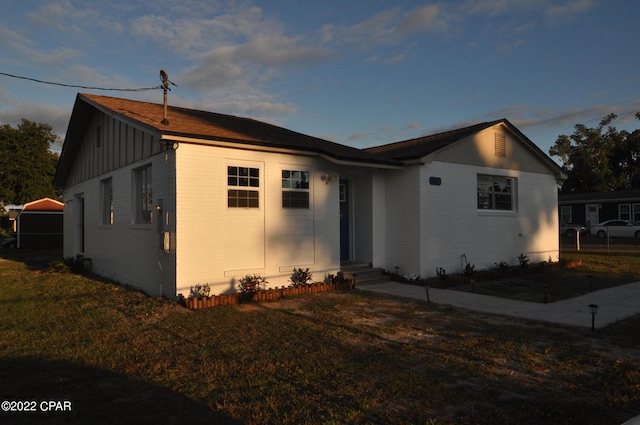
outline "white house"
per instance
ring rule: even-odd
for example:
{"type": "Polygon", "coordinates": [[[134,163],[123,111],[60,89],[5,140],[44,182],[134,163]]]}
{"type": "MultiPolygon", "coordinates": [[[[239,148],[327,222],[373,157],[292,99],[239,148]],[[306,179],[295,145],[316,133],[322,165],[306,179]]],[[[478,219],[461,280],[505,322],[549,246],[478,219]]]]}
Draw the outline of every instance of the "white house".
{"type": "Polygon", "coordinates": [[[437,268],[443,268],[449,273],[460,273],[467,263],[475,265],[476,270],[495,267],[495,263],[519,264],[519,255],[524,255],[532,262],[557,261],[559,256],[558,217],[557,212],[558,184],[567,177],[561,168],[507,120],[502,119],[438,134],[372,148],[367,151],[404,163],[401,170],[384,170],[379,191],[386,193],[381,208],[386,238],[384,256],[376,262],[392,272],[398,266],[401,274],[418,274],[423,277],[434,276],[437,268]]]}
{"type": "Polygon", "coordinates": [[[250,119],[169,106],[165,117],[163,105],[95,95],[78,94],[55,178],[56,187],[64,191],[64,257],[91,257],[93,272],[159,296],[188,295],[192,286],[209,282],[213,293],[234,292],[238,279],[250,273],[265,276],[272,286],[287,285],[293,268],[309,268],[317,280],[340,270],[342,262],[351,261],[428,277],[440,266],[452,273],[461,270],[463,258],[482,269],[500,261],[516,262],[521,253],[533,260],[558,259],[557,181],[566,178],[559,167],[505,119],[437,135],[364,150],[360,150],[250,119]]]}

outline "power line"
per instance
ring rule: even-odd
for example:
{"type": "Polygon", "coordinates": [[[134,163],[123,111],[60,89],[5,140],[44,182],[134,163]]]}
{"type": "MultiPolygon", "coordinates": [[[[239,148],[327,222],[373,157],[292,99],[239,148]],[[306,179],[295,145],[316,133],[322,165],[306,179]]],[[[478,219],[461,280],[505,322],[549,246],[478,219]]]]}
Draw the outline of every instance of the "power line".
{"type": "Polygon", "coordinates": [[[571,123],[565,122],[568,118],[581,116],[585,116],[586,119],[580,120],[581,124],[585,124],[597,121],[601,121],[604,117],[596,117],[586,118],[589,115],[598,111],[605,113],[613,107],[625,104],[640,102],[640,98],[635,98],[610,104],[597,106],[574,112],[563,114],[550,118],[528,123],[522,127],[525,129],[530,128],[531,137],[539,136],[554,132],[564,128],[575,127],[576,123],[571,123]]]}
{"type": "Polygon", "coordinates": [[[2,72],[0,72],[0,75],[39,83],[58,86],[91,90],[112,91],[126,91],[128,92],[153,90],[163,88],[162,85],[152,87],[140,88],[111,88],[88,86],[68,84],[46,81],[28,77],[20,76],[2,72]]]}

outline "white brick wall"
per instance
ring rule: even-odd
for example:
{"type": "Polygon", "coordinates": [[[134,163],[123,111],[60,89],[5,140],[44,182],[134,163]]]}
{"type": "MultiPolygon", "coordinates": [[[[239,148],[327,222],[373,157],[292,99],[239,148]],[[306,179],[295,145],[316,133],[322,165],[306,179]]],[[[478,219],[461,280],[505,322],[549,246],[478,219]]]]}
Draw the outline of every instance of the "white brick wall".
{"type": "MultiPolygon", "coordinates": [[[[437,267],[443,267],[449,274],[462,272],[465,256],[467,261],[475,265],[476,270],[495,267],[495,263],[505,261],[513,265],[519,264],[518,255],[525,254],[532,263],[550,260],[557,261],[559,252],[556,181],[552,175],[439,162],[431,162],[426,164],[410,166],[402,170],[391,170],[386,172],[386,225],[375,228],[385,230],[384,255],[378,255],[377,265],[391,271],[398,267],[401,274],[417,274],[423,277],[435,276],[437,267]],[[483,174],[511,176],[517,178],[517,213],[479,212],[477,208],[477,173],[483,174]],[[441,185],[430,185],[429,177],[440,177],[441,185]]],[[[373,237],[379,244],[382,239],[373,237]]]]}
{"type": "Polygon", "coordinates": [[[71,201],[65,208],[65,229],[64,254],[65,258],[73,257],[78,253],[76,243],[76,195],[83,194],[85,204],[85,256],[91,258],[94,272],[124,284],[132,285],[151,295],[160,295],[175,296],[175,287],[173,283],[173,256],[160,250],[160,235],[157,228],[158,215],[154,214],[154,223],[150,225],[132,225],[132,169],[151,162],[154,206],[160,198],[164,199],[166,211],[171,213],[172,197],[166,190],[168,177],[172,171],[173,164],[165,164],[164,155],[156,155],[139,162],[131,164],[67,189],[64,195],[65,201],[71,201]],[[113,225],[101,225],[100,181],[108,177],[112,178],[113,189],[114,221],[113,225]]]}
{"type": "Polygon", "coordinates": [[[319,179],[322,173],[335,172],[335,167],[323,160],[311,157],[238,150],[187,144],[182,143],[177,153],[178,162],[177,171],[177,292],[187,295],[193,285],[208,283],[212,286],[212,293],[234,292],[238,280],[245,275],[257,273],[266,277],[271,286],[289,285],[288,280],[294,267],[310,268],[316,279],[322,279],[326,273],[335,273],[339,268],[338,209],[338,187],[336,183],[327,185],[319,179]],[[261,169],[260,209],[227,208],[227,168],[230,164],[261,169]],[[312,204],[310,210],[282,209],[282,169],[311,171],[310,199],[312,204]]]}

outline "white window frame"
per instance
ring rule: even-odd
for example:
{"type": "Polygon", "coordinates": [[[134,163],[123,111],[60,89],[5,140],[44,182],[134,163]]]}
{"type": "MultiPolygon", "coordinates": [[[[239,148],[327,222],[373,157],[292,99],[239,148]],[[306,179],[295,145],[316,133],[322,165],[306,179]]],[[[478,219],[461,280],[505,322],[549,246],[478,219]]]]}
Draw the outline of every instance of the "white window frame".
{"type": "Polygon", "coordinates": [[[640,203],[634,203],[632,206],[632,220],[636,221],[640,221],[640,203]]]}
{"type": "Polygon", "coordinates": [[[281,170],[282,205],[282,209],[303,210],[307,210],[311,209],[311,171],[307,169],[295,169],[292,167],[281,170]],[[286,199],[290,196],[303,196],[298,199],[286,199]]]}
{"type": "Polygon", "coordinates": [[[476,204],[478,212],[516,213],[517,209],[517,178],[503,175],[494,175],[478,173],[476,177],[477,188],[476,195],[476,204]],[[509,208],[497,208],[498,203],[504,204],[507,197],[510,197],[509,208]],[[501,187],[510,187],[510,192],[495,192],[496,186],[501,187]],[[481,182],[484,187],[489,180],[492,180],[486,191],[481,189],[481,182]]]}
{"type": "Polygon", "coordinates": [[[101,180],[101,224],[109,226],[114,224],[114,220],[113,197],[113,180],[111,177],[106,179],[101,180]]]}
{"type": "Polygon", "coordinates": [[[151,163],[133,170],[133,191],[132,189],[133,196],[132,203],[133,207],[132,216],[132,223],[138,225],[151,225],[153,221],[153,213],[152,168],[151,163]]]}
{"type": "Polygon", "coordinates": [[[232,209],[260,209],[261,205],[261,196],[260,192],[262,184],[262,167],[243,165],[237,163],[227,164],[226,169],[227,188],[226,195],[227,208],[232,209]]]}
{"type": "Polygon", "coordinates": [[[630,220],[632,215],[631,212],[631,204],[619,204],[618,207],[618,218],[621,220],[630,220]]]}
{"type": "Polygon", "coordinates": [[[572,206],[561,206],[561,216],[560,218],[561,222],[569,224],[570,223],[572,223],[572,206]]]}

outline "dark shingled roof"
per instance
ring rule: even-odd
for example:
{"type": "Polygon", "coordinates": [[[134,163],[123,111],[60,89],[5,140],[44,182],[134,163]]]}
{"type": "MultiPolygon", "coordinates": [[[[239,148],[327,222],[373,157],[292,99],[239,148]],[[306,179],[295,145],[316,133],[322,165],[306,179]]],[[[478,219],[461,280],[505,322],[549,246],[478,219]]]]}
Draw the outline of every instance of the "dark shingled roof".
{"type": "Polygon", "coordinates": [[[558,200],[560,204],[564,204],[598,202],[623,202],[640,201],[640,190],[636,189],[631,190],[627,190],[607,192],[570,193],[566,193],[560,192],[558,200]]]}
{"type": "Polygon", "coordinates": [[[292,149],[324,154],[337,160],[377,163],[395,164],[395,161],[385,160],[362,150],[300,133],[253,119],[179,107],[169,106],[167,116],[170,125],[163,125],[163,105],[154,103],[88,94],[78,94],[78,101],[86,100],[93,104],[98,105],[152,128],[168,136],[179,136],[211,140],[215,140],[267,147],[292,149]]]}
{"type": "Polygon", "coordinates": [[[164,113],[162,104],[89,94],[79,93],[76,98],[56,176],[56,187],[60,187],[71,167],[75,151],[80,145],[90,117],[96,109],[137,122],[141,126],[158,133],[162,136],[179,136],[208,141],[218,141],[235,143],[249,148],[255,146],[278,149],[288,149],[323,155],[338,162],[353,162],[371,165],[386,166],[399,166],[398,162],[358,149],[300,133],[253,119],[173,106],[168,106],[167,116],[169,125],[162,124],[164,113]]]}
{"type": "Polygon", "coordinates": [[[500,124],[507,126],[522,142],[527,147],[533,152],[554,171],[555,175],[560,179],[566,179],[566,175],[559,165],[555,162],[527,137],[514,126],[506,119],[494,120],[496,121],[485,122],[462,128],[452,130],[436,134],[365,149],[368,152],[382,156],[390,160],[403,161],[407,161],[416,160],[435,152],[493,126],[500,124]]]}
{"type": "Polygon", "coordinates": [[[404,161],[413,159],[417,159],[430,154],[456,142],[497,124],[508,121],[503,119],[490,122],[485,122],[462,128],[436,134],[370,148],[366,149],[366,151],[397,160],[404,161]]]}

